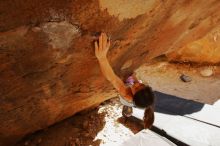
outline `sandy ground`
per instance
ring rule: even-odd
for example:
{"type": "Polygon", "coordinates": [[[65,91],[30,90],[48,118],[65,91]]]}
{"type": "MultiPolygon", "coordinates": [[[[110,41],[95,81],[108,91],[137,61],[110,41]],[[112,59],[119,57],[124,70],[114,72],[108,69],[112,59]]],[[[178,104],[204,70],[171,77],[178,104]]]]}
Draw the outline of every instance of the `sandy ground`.
{"type": "Polygon", "coordinates": [[[121,110],[122,106],[119,102],[118,98],[113,98],[103,103],[96,108],[81,112],[75,115],[70,118],[63,121],[44,130],[40,131],[28,136],[16,145],[19,146],[114,146],[118,145],[138,132],[143,129],[143,124],[139,120],[133,119],[127,120],[121,116],[121,110]]]}
{"type": "Polygon", "coordinates": [[[154,90],[162,92],[168,94],[177,96],[182,98],[195,100],[203,103],[207,103],[212,104],[217,101],[220,97],[220,67],[218,66],[199,66],[183,64],[172,64],[165,62],[157,62],[159,63],[150,64],[146,64],[139,68],[136,72],[136,76],[140,79],[146,84],[149,84],[154,90]],[[206,77],[202,76],[200,72],[206,68],[210,68],[213,72],[212,76],[206,77]],[[182,74],[186,75],[190,77],[192,81],[190,82],[184,82],[179,78],[182,74]]]}
{"type": "MultiPolygon", "coordinates": [[[[106,101],[94,109],[90,109],[86,111],[81,112],[67,119],[44,130],[37,132],[26,137],[17,144],[17,146],[114,146],[118,145],[138,132],[143,129],[143,124],[139,121],[135,119],[126,119],[122,117],[121,112],[122,106],[119,102],[117,97],[110,100],[106,101]]],[[[216,66],[209,67],[213,70],[213,75],[209,77],[203,77],[200,72],[205,67],[201,66],[197,66],[176,64],[171,64],[164,62],[160,62],[158,63],[142,65],[136,72],[137,77],[143,81],[143,82],[152,86],[154,90],[173,95],[183,98],[190,99],[206,103],[212,104],[217,101],[220,97],[220,92],[217,91],[220,89],[220,68],[216,66]],[[192,81],[190,82],[183,82],[179,77],[184,74],[190,77],[192,81]]]]}

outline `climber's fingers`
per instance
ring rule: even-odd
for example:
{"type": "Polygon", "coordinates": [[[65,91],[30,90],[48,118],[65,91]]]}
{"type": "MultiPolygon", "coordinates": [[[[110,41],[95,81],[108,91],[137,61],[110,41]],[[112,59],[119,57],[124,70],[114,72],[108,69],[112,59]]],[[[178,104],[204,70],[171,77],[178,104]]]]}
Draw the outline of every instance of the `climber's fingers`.
{"type": "Polygon", "coordinates": [[[103,44],[103,49],[106,50],[107,48],[107,37],[106,33],[102,33],[102,39],[103,43],[102,46],[103,44]]]}
{"type": "Polygon", "coordinates": [[[107,43],[106,47],[107,45],[107,51],[110,47],[110,42],[111,44],[110,39],[111,38],[108,38],[107,43]]]}
{"type": "Polygon", "coordinates": [[[99,37],[99,50],[100,52],[103,48],[102,49],[103,45],[103,41],[102,40],[103,38],[102,33],[99,37]]]}
{"type": "Polygon", "coordinates": [[[98,43],[99,42],[95,41],[95,52],[98,52],[99,46],[98,48],[98,43]]]}
{"type": "Polygon", "coordinates": [[[99,40],[95,42],[95,52],[96,56],[98,56],[102,54],[102,55],[106,55],[108,50],[110,46],[110,40],[107,36],[106,33],[101,33],[100,37],[99,35],[99,40]]]}

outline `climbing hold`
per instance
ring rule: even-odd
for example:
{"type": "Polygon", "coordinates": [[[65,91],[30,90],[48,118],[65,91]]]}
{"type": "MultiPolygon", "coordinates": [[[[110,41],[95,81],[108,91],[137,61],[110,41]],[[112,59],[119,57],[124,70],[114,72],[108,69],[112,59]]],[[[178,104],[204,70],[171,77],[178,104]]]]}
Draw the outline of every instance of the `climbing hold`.
{"type": "Polygon", "coordinates": [[[132,107],[124,106],[123,105],[122,114],[124,117],[130,117],[132,115],[133,111],[132,107]]]}
{"type": "Polygon", "coordinates": [[[183,74],[180,76],[180,79],[184,82],[190,82],[192,80],[191,77],[183,74]]]}

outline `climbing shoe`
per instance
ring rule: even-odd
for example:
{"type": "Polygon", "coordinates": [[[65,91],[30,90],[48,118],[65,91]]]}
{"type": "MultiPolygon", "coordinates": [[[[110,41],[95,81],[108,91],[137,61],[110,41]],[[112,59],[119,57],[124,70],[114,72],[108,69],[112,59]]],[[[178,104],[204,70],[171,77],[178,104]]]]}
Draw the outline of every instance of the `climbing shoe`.
{"type": "Polygon", "coordinates": [[[133,107],[129,107],[124,105],[122,110],[122,114],[124,117],[128,117],[132,116],[133,109],[131,108],[133,107]]]}

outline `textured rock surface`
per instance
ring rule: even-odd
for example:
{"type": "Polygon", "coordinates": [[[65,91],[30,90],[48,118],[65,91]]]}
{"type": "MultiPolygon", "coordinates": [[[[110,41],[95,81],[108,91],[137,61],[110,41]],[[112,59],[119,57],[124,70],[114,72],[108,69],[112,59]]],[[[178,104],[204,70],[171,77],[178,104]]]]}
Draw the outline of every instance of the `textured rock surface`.
{"type": "Polygon", "coordinates": [[[218,28],[214,29],[209,33],[200,39],[189,43],[187,44],[183,47],[172,51],[168,53],[167,54],[167,58],[168,56],[169,60],[176,61],[192,62],[201,63],[207,63],[218,64],[220,61],[220,27],[216,27],[218,28]]]}
{"type": "Polygon", "coordinates": [[[219,52],[219,36],[215,33],[218,29],[220,22],[220,2],[216,0],[207,1],[203,0],[182,1],[170,0],[165,1],[161,0],[151,0],[147,2],[143,0],[137,0],[128,2],[123,0],[102,1],[94,0],[89,1],[85,0],[29,0],[25,1],[21,0],[16,1],[12,0],[0,1],[0,95],[0,144],[7,142],[14,142],[25,134],[41,129],[72,115],[77,112],[89,107],[97,104],[111,97],[116,95],[111,85],[102,76],[96,59],[94,55],[93,42],[96,38],[99,31],[105,31],[111,36],[112,42],[108,57],[114,69],[118,75],[124,77],[135,69],[140,65],[150,59],[163,54],[167,55],[170,60],[181,61],[190,61],[202,63],[217,63],[220,61],[217,52],[219,52]],[[209,44],[215,51],[207,51],[209,44]],[[212,32],[216,34],[209,37],[212,32]],[[187,50],[191,50],[190,55],[187,50]],[[125,13],[128,11],[132,13],[125,13]]]}

